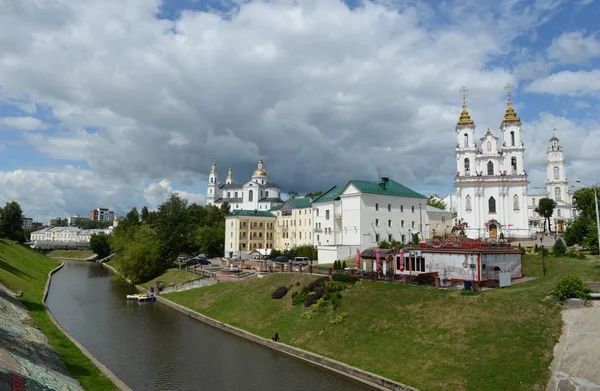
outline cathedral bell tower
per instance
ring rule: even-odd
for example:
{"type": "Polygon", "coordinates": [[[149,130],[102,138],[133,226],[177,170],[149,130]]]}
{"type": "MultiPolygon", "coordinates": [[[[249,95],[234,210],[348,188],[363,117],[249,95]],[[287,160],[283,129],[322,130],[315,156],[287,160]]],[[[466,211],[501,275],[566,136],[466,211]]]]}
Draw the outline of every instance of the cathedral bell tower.
{"type": "Polygon", "coordinates": [[[548,197],[555,200],[557,204],[570,203],[568,180],[566,176],[566,165],[562,147],[559,142],[559,140],[555,135],[549,140],[549,144],[547,150],[547,175],[546,182],[548,197]]]}
{"type": "Polygon", "coordinates": [[[475,164],[475,159],[477,152],[477,148],[475,140],[475,124],[467,110],[466,97],[468,90],[466,87],[462,87],[460,91],[463,99],[462,112],[455,128],[457,137],[456,155],[457,159],[457,176],[469,176],[474,174],[475,164]]]}
{"type": "Polygon", "coordinates": [[[233,169],[229,168],[227,177],[226,178],[225,184],[233,184],[233,181],[232,170],[233,169]]]}
{"type": "Polygon", "coordinates": [[[206,204],[209,205],[215,204],[214,203],[217,198],[217,191],[218,181],[216,169],[216,165],[213,161],[211,170],[208,178],[207,193],[206,204]]]}
{"type": "Polygon", "coordinates": [[[525,174],[524,167],[524,144],[521,138],[521,121],[512,105],[511,92],[513,87],[509,82],[505,87],[507,94],[507,106],[503,120],[500,126],[500,130],[502,131],[503,141],[502,148],[503,152],[508,158],[510,162],[509,173],[512,175],[521,175],[525,174]]]}

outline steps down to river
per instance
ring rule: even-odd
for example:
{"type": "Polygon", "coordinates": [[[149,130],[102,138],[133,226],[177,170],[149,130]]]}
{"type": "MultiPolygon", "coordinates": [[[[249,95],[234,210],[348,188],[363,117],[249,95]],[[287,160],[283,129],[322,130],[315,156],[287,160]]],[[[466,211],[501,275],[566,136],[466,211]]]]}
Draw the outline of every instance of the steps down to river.
{"type": "Polygon", "coordinates": [[[77,381],[70,377],[65,366],[57,352],[50,347],[45,336],[33,326],[33,322],[26,308],[8,291],[0,286],[0,390],[41,390],[52,389],[64,391],[84,391],[77,381]]]}

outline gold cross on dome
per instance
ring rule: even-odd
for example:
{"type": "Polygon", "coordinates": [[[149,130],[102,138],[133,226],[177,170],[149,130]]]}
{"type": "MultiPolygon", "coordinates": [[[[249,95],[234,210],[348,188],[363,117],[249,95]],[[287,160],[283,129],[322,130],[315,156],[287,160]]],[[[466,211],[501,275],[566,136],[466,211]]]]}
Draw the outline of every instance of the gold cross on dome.
{"type": "Polygon", "coordinates": [[[509,100],[511,96],[511,92],[514,86],[510,83],[507,83],[504,88],[507,92],[509,100]]]}
{"type": "Polygon", "coordinates": [[[467,104],[466,103],[466,97],[469,90],[464,86],[458,91],[461,92],[463,100],[463,105],[467,104]]]}

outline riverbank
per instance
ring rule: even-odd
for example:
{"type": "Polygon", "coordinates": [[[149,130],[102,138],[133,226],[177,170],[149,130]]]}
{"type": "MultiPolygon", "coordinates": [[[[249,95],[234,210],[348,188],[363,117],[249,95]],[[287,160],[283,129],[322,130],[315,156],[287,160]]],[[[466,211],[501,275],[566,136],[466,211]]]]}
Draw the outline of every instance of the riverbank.
{"type": "Polygon", "coordinates": [[[333,315],[319,314],[310,319],[302,315],[306,309],[292,305],[290,294],[279,300],[272,300],[271,293],[279,286],[305,282],[311,276],[286,273],[271,275],[262,279],[253,278],[236,283],[220,283],[209,287],[164,295],[167,299],[221,322],[234,326],[264,338],[270,338],[276,329],[285,344],[322,355],[420,389],[453,390],[520,390],[545,389],[549,376],[548,368],[552,360],[554,347],[559,338],[562,326],[559,306],[547,295],[559,278],[568,273],[578,274],[586,280],[600,280],[600,269],[594,267],[596,261],[546,257],[546,276],[541,275],[541,257],[531,255],[524,258],[524,275],[540,277],[536,280],[508,288],[490,290],[474,296],[465,296],[458,292],[385,283],[363,282],[345,292],[338,313],[349,314],[340,323],[333,323],[333,315]]]}
{"type": "Polygon", "coordinates": [[[90,250],[55,250],[45,255],[48,257],[55,259],[83,260],[89,259],[95,256],[94,252],[90,250]]]}
{"type": "Polygon", "coordinates": [[[0,239],[0,280],[10,289],[14,291],[22,291],[22,296],[18,298],[28,311],[35,327],[43,333],[52,347],[56,350],[62,359],[70,375],[79,382],[84,389],[88,391],[119,390],[57,327],[52,321],[43,304],[42,300],[49,272],[56,268],[59,264],[45,256],[11,241],[0,239]]]}

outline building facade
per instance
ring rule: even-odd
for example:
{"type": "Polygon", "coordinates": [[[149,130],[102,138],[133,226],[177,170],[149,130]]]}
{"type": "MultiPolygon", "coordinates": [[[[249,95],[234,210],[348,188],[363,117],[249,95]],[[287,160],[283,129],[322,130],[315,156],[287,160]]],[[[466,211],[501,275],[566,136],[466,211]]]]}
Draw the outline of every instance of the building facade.
{"type": "Polygon", "coordinates": [[[547,159],[545,187],[541,188],[532,188],[528,194],[528,209],[529,225],[532,230],[536,232],[544,232],[544,228],[546,223],[542,217],[535,211],[541,198],[549,198],[554,200],[557,204],[552,217],[550,221],[552,230],[561,233],[565,231],[566,227],[566,223],[576,215],[576,211],[572,204],[572,195],[570,191],[568,178],[566,172],[566,161],[562,147],[557,137],[553,136],[549,141],[547,151],[547,159]]]}
{"type": "Polygon", "coordinates": [[[448,210],[444,210],[427,205],[426,208],[426,223],[424,235],[424,238],[445,237],[452,233],[453,223],[453,212],[448,210]]]}
{"type": "Polygon", "coordinates": [[[304,245],[313,245],[312,237],[313,233],[312,220],[312,211],[311,198],[299,198],[286,201],[283,205],[276,207],[270,210],[277,218],[274,247],[281,250],[285,250],[304,245]]]}
{"type": "Polygon", "coordinates": [[[33,218],[22,217],[21,220],[21,228],[28,230],[28,229],[32,229],[33,223],[33,218]]]}
{"type": "Polygon", "coordinates": [[[224,256],[230,258],[247,258],[249,253],[257,249],[274,249],[276,216],[272,213],[268,211],[248,210],[232,210],[231,214],[225,217],[225,241],[224,256]]]}
{"type": "Polygon", "coordinates": [[[36,231],[31,233],[31,242],[53,242],[89,243],[92,235],[102,233],[109,234],[113,231],[110,229],[98,229],[84,230],[74,227],[51,227],[36,231]]]}
{"type": "Polygon", "coordinates": [[[463,225],[466,235],[471,238],[499,238],[501,234],[506,238],[527,238],[531,236],[527,213],[527,198],[528,176],[524,166],[524,144],[521,138],[521,122],[515,111],[509,94],[505,114],[500,127],[501,137],[495,136],[489,128],[482,138],[476,139],[476,127],[467,110],[466,104],[463,100],[463,110],[455,129],[457,138],[456,150],[457,172],[455,177],[456,199],[456,207],[458,222],[463,225]]]}
{"type": "Polygon", "coordinates": [[[90,211],[90,215],[89,219],[95,221],[112,222],[115,216],[113,211],[111,209],[107,208],[97,208],[90,211]]]}
{"type": "Polygon", "coordinates": [[[268,181],[268,174],[263,166],[263,161],[259,160],[257,168],[249,181],[243,184],[235,184],[231,168],[229,169],[228,174],[224,183],[219,182],[215,163],[213,163],[208,179],[206,204],[220,206],[226,202],[230,205],[231,210],[252,210],[267,211],[275,206],[285,203],[281,198],[281,188],[277,185],[268,181]]]}

